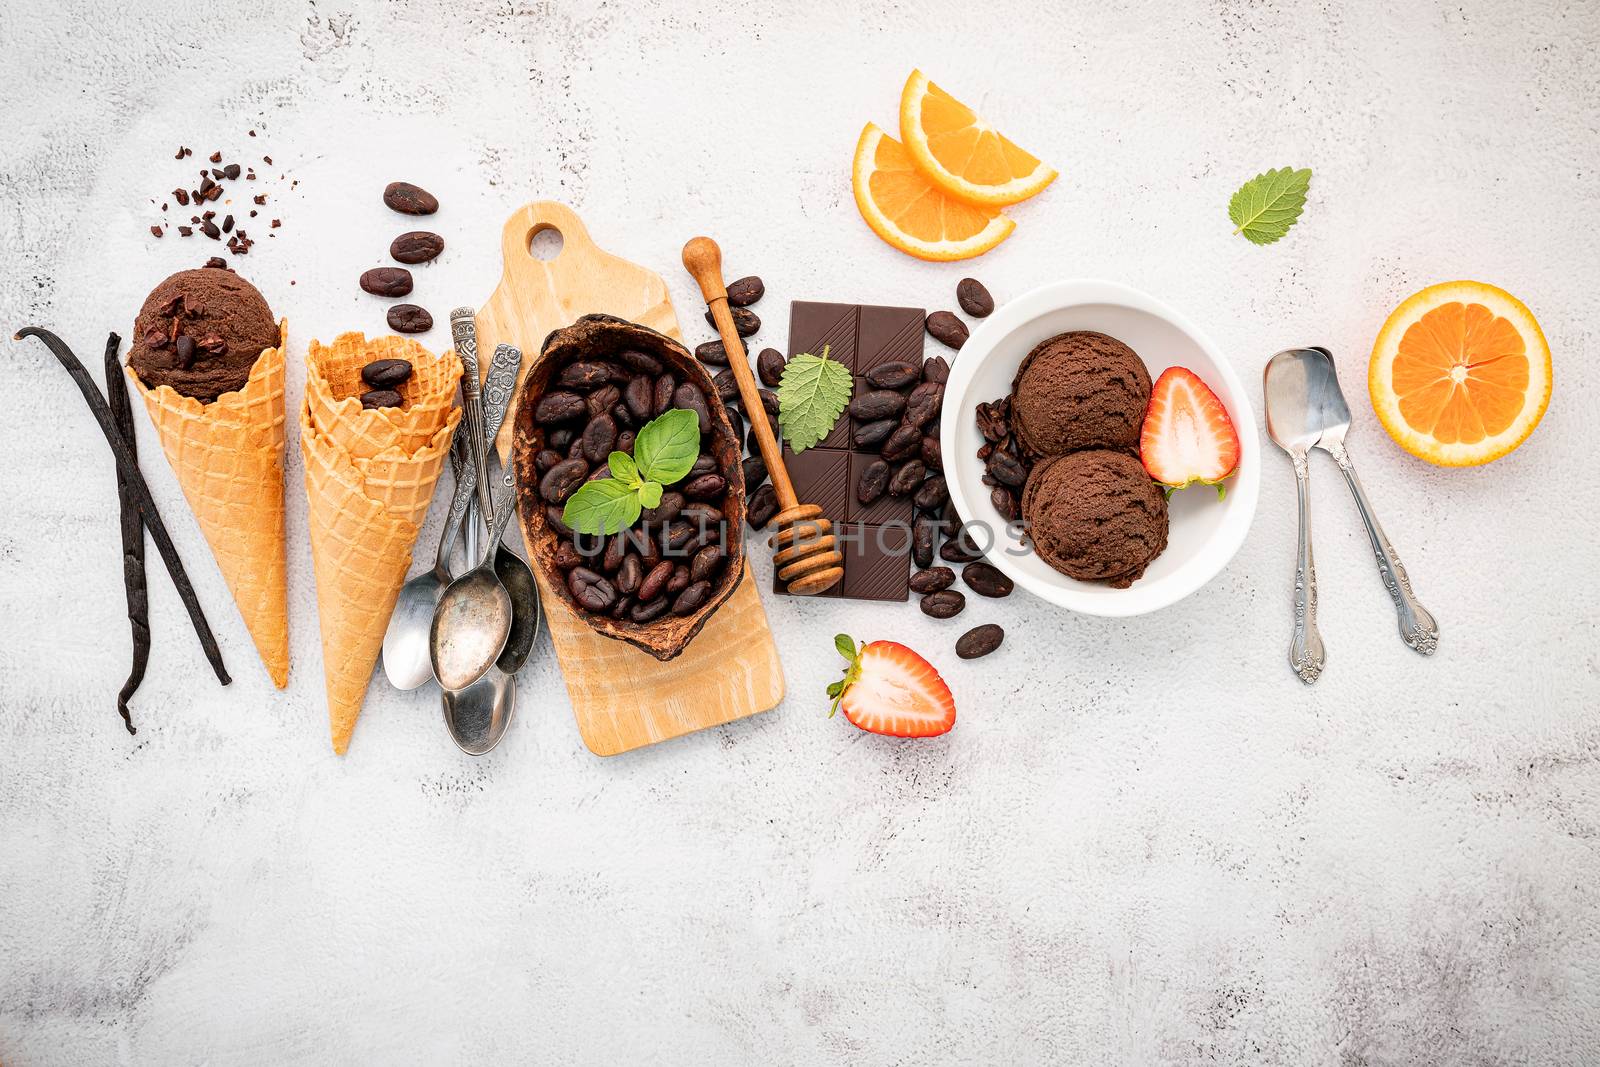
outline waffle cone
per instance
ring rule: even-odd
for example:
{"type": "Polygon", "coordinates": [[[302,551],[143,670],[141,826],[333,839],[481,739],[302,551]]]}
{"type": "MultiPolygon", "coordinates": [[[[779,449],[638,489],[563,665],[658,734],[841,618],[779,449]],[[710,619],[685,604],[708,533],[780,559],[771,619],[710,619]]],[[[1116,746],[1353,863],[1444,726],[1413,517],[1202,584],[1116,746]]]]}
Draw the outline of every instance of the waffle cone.
{"type": "MultiPolygon", "coordinates": [[[[305,464],[312,557],[316,580],[331,742],[336,754],[346,753],[393,607],[411,564],[413,546],[443,468],[460,411],[452,406],[434,410],[432,430],[417,448],[394,444],[367,455],[353,454],[346,439],[365,449],[390,431],[376,425],[352,433],[350,409],[325,405],[322,412],[335,420],[327,429],[317,423],[312,383],[318,379],[318,367],[309,367],[307,398],[300,415],[300,448],[305,464]]],[[[413,408],[361,411],[357,401],[355,419],[370,415],[385,423],[410,421],[417,413],[413,408]]],[[[423,351],[413,366],[444,364],[452,391],[461,370],[458,358],[437,358],[423,351]]],[[[370,349],[356,356],[360,365],[389,356],[370,349]]]]}
{"type": "Polygon", "coordinates": [[[330,346],[312,340],[308,354],[307,397],[313,424],[357,458],[371,457],[396,446],[409,453],[425,446],[437,430],[446,411],[451,408],[462,367],[453,351],[437,358],[416,341],[395,336],[366,339],[359,331],[340,335],[330,346]],[[398,409],[364,410],[358,397],[370,388],[360,377],[361,368],[377,359],[405,359],[413,365],[413,375],[398,389],[404,405],[398,409]]]}
{"type": "Polygon", "coordinates": [[[272,680],[280,689],[287,685],[289,662],[287,624],[283,474],[286,324],[280,323],[280,347],[264,350],[252,368],[244,388],[204,405],[164,385],[150,390],[131,368],[127,371],[143,399],[167,457],[272,680]]]}

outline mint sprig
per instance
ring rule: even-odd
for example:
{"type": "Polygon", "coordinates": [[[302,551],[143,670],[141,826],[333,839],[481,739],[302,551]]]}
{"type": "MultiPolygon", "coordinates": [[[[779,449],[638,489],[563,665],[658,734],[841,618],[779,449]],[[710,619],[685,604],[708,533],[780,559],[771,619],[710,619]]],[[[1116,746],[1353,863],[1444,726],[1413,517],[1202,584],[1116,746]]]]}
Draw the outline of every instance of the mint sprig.
{"type": "Polygon", "coordinates": [[[690,470],[699,452],[698,415],[687,409],[671,409],[645,425],[636,435],[633,454],[613,450],[608,457],[609,476],[586,482],[567,500],[562,513],[563,522],[575,532],[591,535],[612,535],[637,523],[643,509],[659,506],[664,488],[681,480],[690,470]]]}
{"type": "Polygon", "coordinates": [[[778,389],[780,429],[794,452],[799,453],[815,445],[831,431],[851,399],[853,380],[849,371],[841,362],[828,359],[829,346],[824,346],[821,356],[806,353],[795,355],[785,366],[778,389]]]}

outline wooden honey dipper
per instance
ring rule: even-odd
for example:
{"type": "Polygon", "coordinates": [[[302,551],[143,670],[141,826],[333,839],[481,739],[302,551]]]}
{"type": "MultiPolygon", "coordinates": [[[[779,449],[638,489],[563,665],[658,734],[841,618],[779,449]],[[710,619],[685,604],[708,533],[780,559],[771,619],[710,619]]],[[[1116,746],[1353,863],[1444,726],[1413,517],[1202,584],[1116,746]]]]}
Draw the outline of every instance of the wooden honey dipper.
{"type": "Polygon", "coordinates": [[[698,284],[726,350],[744,408],[781,508],[774,520],[778,527],[770,543],[775,550],[773,560],[776,575],[792,595],[815,595],[833,587],[843,578],[842,555],[837,549],[831,523],[817,505],[799,503],[783,461],[781,449],[766,416],[765,408],[730,312],[722,273],[720,248],[712,239],[702,236],[689,240],[681,251],[683,264],[698,284]]]}

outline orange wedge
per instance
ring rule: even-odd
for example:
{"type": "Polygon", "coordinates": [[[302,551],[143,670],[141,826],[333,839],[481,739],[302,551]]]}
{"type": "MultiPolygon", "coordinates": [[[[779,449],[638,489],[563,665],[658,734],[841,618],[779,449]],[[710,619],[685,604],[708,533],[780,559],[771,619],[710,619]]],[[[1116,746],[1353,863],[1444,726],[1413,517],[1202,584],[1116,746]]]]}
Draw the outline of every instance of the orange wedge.
{"type": "Polygon", "coordinates": [[[1510,453],[1532,433],[1548,406],[1552,388],[1552,365],[1549,347],[1532,313],[1520,300],[1495,286],[1473,281],[1454,281],[1431,286],[1406,299],[1389,317],[1378,334],[1369,366],[1369,392],[1379,421],[1400,446],[1417,457],[1442,466],[1481,465],[1510,453]]]}
{"type": "Polygon", "coordinates": [[[993,209],[980,208],[946,196],[919,171],[902,145],[868,122],[858,142],[853,165],[853,189],[858,208],[869,226],[885,241],[904,252],[921,259],[939,261],[968,259],[990,250],[1011,234],[1015,224],[993,209]]]}
{"type": "Polygon", "coordinates": [[[907,152],[929,179],[947,194],[968,202],[989,207],[1004,207],[1038,194],[1056,178],[1058,172],[1011,142],[968,107],[929,81],[918,69],[913,71],[903,88],[900,111],[900,133],[907,152]]]}

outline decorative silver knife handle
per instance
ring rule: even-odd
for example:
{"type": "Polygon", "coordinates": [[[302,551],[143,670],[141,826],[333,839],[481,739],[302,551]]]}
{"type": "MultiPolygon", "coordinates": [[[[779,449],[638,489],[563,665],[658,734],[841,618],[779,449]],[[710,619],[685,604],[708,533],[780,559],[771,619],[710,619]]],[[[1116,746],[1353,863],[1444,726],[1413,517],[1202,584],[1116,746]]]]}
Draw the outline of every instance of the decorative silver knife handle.
{"type": "Polygon", "coordinates": [[[1289,657],[1291,665],[1302,682],[1308,685],[1313,684],[1321,674],[1325,660],[1325,648],[1317,626],[1317,589],[1311,537],[1309,470],[1306,456],[1303,452],[1291,455],[1297,481],[1298,517],[1298,541],[1294,593],[1294,625],[1289,657]]]}
{"type": "Polygon", "coordinates": [[[1400,635],[1407,646],[1422,655],[1431,655],[1436,651],[1439,632],[1436,621],[1414,596],[1408,575],[1393,546],[1378,521],[1344,446],[1340,443],[1328,448],[1343,474],[1355,500],[1377,562],[1380,575],[1396,609],[1400,635]]]}

